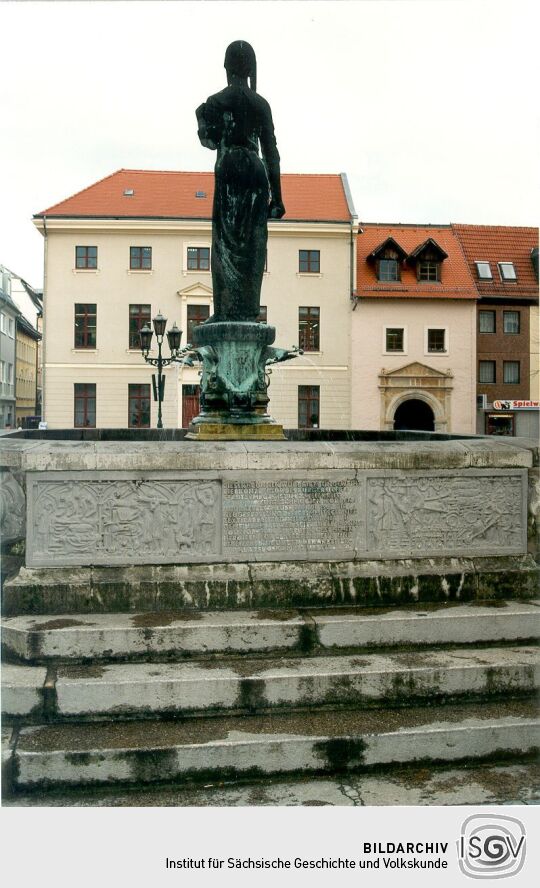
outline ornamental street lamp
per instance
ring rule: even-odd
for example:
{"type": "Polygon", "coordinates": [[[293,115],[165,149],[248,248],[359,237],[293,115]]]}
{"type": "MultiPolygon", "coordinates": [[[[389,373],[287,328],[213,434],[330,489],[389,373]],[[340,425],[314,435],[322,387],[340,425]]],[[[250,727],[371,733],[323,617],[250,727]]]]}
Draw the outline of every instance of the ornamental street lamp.
{"type": "Polygon", "coordinates": [[[149,357],[153,334],[152,330],[146,323],[139,332],[141,347],[141,351],[145,361],[153,366],[157,367],[157,381],[156,374],[152,374],[152,381],[154,400],[158,402],[158,416],[157,429],[163,428],[162,417],[162,404],[164,396],[165,382],[165,377],[163,373],[163,368],[178,360],[187,349],[180,349],[182,332],[175,323],[166,335],[171,353],[169,358],[162,357],[162,346],[165,334],[167,320],[160,312],[152,321],[158,345],[158,358],[149,357]]]}

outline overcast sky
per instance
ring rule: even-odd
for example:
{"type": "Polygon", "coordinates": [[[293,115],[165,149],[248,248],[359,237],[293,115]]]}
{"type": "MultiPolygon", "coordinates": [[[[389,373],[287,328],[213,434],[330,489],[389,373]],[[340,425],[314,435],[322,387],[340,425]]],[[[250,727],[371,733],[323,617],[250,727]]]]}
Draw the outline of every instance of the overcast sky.
{"type": "Polygon", "coordinates": [[[258,91],[271,102],[283,172],[347,172],[360,221],[433,222],[537,225],[537,51],[533,4],[523,0],[292,0],[105,2],[0,2],[0,32],[3,36],[0,96],[3,132],[0,142],[1,180],[0,261],[36,286],[42,285],[43,240],[32,225],[31,216],[119,168],[212,170],[215,154],[199,146],[194,109],[210,94],[225,86],[223,59],[226,46],[235,38],[251,41],[258,58],[258,91]]]}

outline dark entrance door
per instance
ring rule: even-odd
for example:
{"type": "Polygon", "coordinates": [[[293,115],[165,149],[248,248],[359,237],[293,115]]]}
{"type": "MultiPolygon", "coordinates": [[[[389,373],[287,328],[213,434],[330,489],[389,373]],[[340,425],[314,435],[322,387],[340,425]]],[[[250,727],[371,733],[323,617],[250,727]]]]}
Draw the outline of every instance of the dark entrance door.
{"type": "Polygon", "coordinates": [[[188,384],[182,386],[182,427],[187,428],[193,418],[199,414],[200,410],[200,385],[196,384],[188,384]]]}
{"type": "Polygon", "coordinates": [[[434,415],[432,410],[427,403],[419,399],[412,398],[399,405],[395,413],[394,422],[394,430],[400,430],[434,431],[434,415]]]}

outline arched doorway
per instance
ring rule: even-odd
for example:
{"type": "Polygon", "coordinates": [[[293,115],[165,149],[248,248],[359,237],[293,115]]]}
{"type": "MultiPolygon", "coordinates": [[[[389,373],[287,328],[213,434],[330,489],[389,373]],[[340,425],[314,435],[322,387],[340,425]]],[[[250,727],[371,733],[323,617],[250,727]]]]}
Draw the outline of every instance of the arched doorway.
{"type": "Polygon", "coordinates": [[[434,431],[435,426],[433,409],[424,401],[416,398],[412,398],[400,403],[395,412],[394,419],[394,430],[403,430],[434,431]]]}

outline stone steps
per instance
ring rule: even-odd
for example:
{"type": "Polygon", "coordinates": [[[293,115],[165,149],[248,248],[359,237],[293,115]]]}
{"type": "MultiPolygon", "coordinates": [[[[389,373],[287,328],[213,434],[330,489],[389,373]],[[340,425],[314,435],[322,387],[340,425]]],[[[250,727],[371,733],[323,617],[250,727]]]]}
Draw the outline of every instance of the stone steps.
{"type": "Polygon", "coordinates": [[[503,704],[485,704],[480,708],[469,705],[360,711],[314,712],[308,717],[296,713],[176,721],[124,722],[83,725],[52,725],[18,729],[5,755],[5,772],[15,791],[43,790],[84,786],[121,785],[142,786],[162,783],[198,780],[260,779],[266,775],[315,774],[334,774],[371,771],[391,765],[416,765],[423,763],[477,761],[532,755],[540,744],[540,728],[533,703],[510,701],[503,704]]]}
{"type": "Polygon", "coordinates": [[[194,612],[21,616],[2,619],[2,641],[8,657],[35,663],[90,660],[182,658],[216,654],[317,653],[334,649],[473,644],[506,641],[525,641],[540,636],[540,602],[492,600],[481,603],[425,604],[394,608],[345,607],[330,609],[194,612]]]}
{"type": "MultiPolygon", "coordinates": [[[[497,764],[469,762],[450,766],[429,764],[389,767],[383,769],[337,775],[270,777],[252,781],[224,781],[220,779],[203,785],[170,783],[148,784],[133,787],[111,785],[59,788],[46,793],[47,807],[165,807],[328,806],[481,805],[492,804],[534,805],[540,803],[540,764],[525,759],[516,764],[503,762],[497,764]]],[[[14,796],[2,799],[3,807],[35,807],[43,804],[43,793],[19,790],[14,796]]]]}
{"type": "Polygon", "coordinates": [[[308,608],[284,610],[21,616],[3,619],[3,645],[10,661],[3,666],[3,723],[12,735],[2,754],[7,783],[17,793],[79,792],[78,787],[134,788],[212,780],[259,780],[370,771],[403,765],[523,760],[537,749],[539,725],[533,700],[540,684],[538,655],[530,640],[539,633],[540,602],[499,600],[490,602],[423,604],[395,607],[308,608]]]}
{"type": "Polygon", "coordinates": [[[132,663],[93,665],[60,665],[54,673],[41,667],[7,665],[4,670],[3,718],[25,714],[39,720],[41,703],[43,718],[76,719],[149,717],[159,715],[211,714],[225,710],[244,712],[283,708],[303,708],[350,705],[363,706],[402,705],[417,701],[452,700],[462,697],[487,698],[497,695],[531,695],[540,687],[540,667],[536,648],[523,646],[517,647],[464,648],[393,653],[282,659],[248,659],[171,663],[132,663]],[[30,673],[36,683],[31,696],[30,673]],[[23,699],[27,708],[21,713],[23,699]]]}

